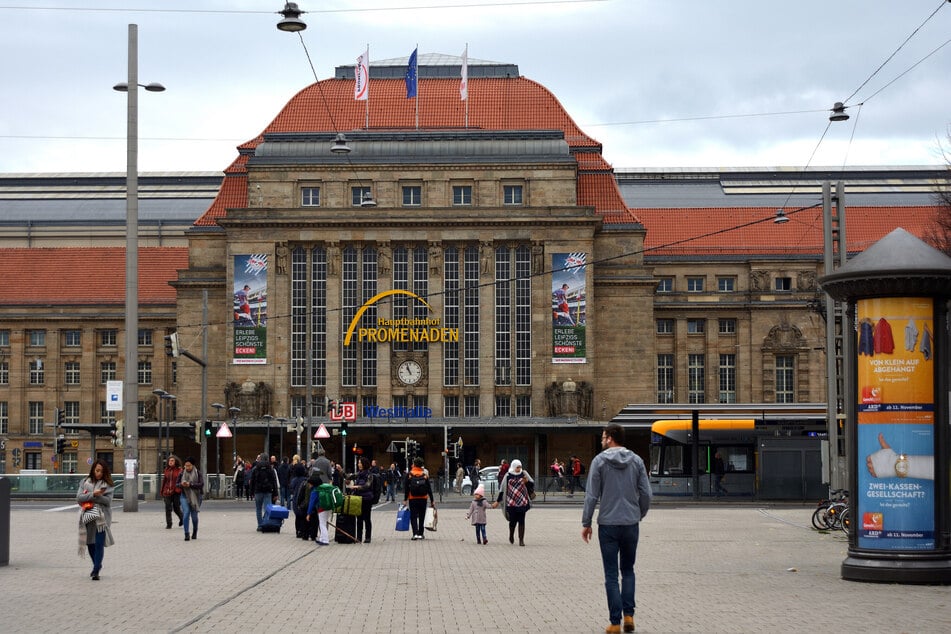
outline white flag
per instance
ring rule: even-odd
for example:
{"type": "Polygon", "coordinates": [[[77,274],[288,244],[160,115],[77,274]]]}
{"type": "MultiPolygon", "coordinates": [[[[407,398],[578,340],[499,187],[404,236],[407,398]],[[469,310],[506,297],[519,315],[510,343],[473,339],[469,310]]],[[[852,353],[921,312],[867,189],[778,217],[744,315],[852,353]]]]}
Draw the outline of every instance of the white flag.
{"type": "Polygon", "coordinates": [[[369,50],[368,46],[366,52],[357,58],[355,69],[355,77],[354,100],[368,100],[369,90],[369,50]]]}
{"type": "Polygon", "coordinates": [[[462,62],[461,73],[460,96],[461,100],[467,100],[468,92],[467,79],[468,73],[467,52],[468,48],[467,45],[461,57],[462,62]]]}

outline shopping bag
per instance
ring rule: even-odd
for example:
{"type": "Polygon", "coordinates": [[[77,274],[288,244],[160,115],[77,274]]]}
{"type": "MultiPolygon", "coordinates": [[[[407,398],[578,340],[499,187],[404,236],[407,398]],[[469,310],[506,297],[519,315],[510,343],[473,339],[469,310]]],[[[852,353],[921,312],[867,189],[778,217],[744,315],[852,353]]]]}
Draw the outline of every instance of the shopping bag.
{"type": "Polygon", "coordinates": [[[395,531],[408,531],[410,527],[410,514],[409,509],[405,506],[401,505],[397,511],[396,526],[395,531]]]}
{"type": "Polygon", "coordinates": [[[431,531],[437,531],[436,525],[437,526],[438,517],[435,509],[431,506],[427,508],[424,523],[424,529],[431,531]]]}

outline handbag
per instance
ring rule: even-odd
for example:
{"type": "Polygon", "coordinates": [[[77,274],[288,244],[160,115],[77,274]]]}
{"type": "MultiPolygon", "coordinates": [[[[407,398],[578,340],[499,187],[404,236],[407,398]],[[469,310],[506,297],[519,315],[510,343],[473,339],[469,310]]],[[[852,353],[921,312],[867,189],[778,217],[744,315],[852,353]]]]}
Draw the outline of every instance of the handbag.
{"type": "Polygon", "coordinates": [[[101,508],[97,505],[93,504],[92,508],[83,511],[81,517],[81,522],[85,525],[95,522],[102,517],[102,513],[101,508]]]}
{"type": "Polygon", "coordinates": [[[431,506],[427,508],[424,523],[424,528],[427,530],[436,532],[437,526],[438,516],[435,509],[431,506]]]}
{"type": "Polygon", "coordinates": [[[88,501],[80,503],[80,508],[84,511],[86,511],[92,509],[95,505],[95,503],[91,501],[88,501]]]}
{"type": "Polygon", "coordinates": [[[401,505],[397,512],[396,524],[395,531],[408,531],[410,528],[410,514],[409,509],[405,506],[401,505]]]}

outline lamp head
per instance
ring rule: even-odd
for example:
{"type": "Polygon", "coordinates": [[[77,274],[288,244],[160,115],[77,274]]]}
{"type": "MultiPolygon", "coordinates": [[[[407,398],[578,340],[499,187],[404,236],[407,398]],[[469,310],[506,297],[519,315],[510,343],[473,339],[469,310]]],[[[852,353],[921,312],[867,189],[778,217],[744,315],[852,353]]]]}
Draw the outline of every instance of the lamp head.
{"type": "Polygon", "coordinates": [[[367,193],[363,198],[361,202],[361,207],[365,207],[370,208],[378,206],[371,193],[367,193]]]}
{"type": "Polygon", "coordinates": [[[785,213],[784,209],[781,208],[776,210],[776,214],[775,216],[774,223],[779,224],[783,224],[789,221],[789,217],[785,213]]]}
{"type": "Polygon", "coordinates": [[[297,4],[293,2],[287,2],[283,10],[278,13],[285,17],[277,23],[278,30],[289,32],[299,32],[305,30],[307,27],[306,23],[299,18],[304,12],[300,10],[297,4]]]}
{"type": "Polygon", "coordinates": [[[845,111],[846,108],[842,102],[836,102],[832,110],[832,114],[830,115],[829,120],[833,122],[844,121],[848,120],[850,117],[845,111]]]}
{"type": "Polygon", "coordinates": [[[348,144],[346,136],[342,133],[338,133],[331,147],[331,152],[335,154],[346,154],[352,151],[348,144]]]}

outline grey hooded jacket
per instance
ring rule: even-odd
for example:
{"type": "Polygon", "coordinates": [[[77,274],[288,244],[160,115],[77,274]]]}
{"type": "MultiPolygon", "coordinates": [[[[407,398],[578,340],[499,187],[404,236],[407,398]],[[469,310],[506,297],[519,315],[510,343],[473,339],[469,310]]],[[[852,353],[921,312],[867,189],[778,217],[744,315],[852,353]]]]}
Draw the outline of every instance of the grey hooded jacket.
{"type": "Polygon", "coordinates": [[[591,463],[587,482],[582,520],[582,527],[590,527],[594,511],[600,500],[598,523],[606,525],[628,525],[638,523],[648,512],[652,496],[649,480],[643,460],[635,453],[625,447],[610,447],[597,455],[591,463]]]}

